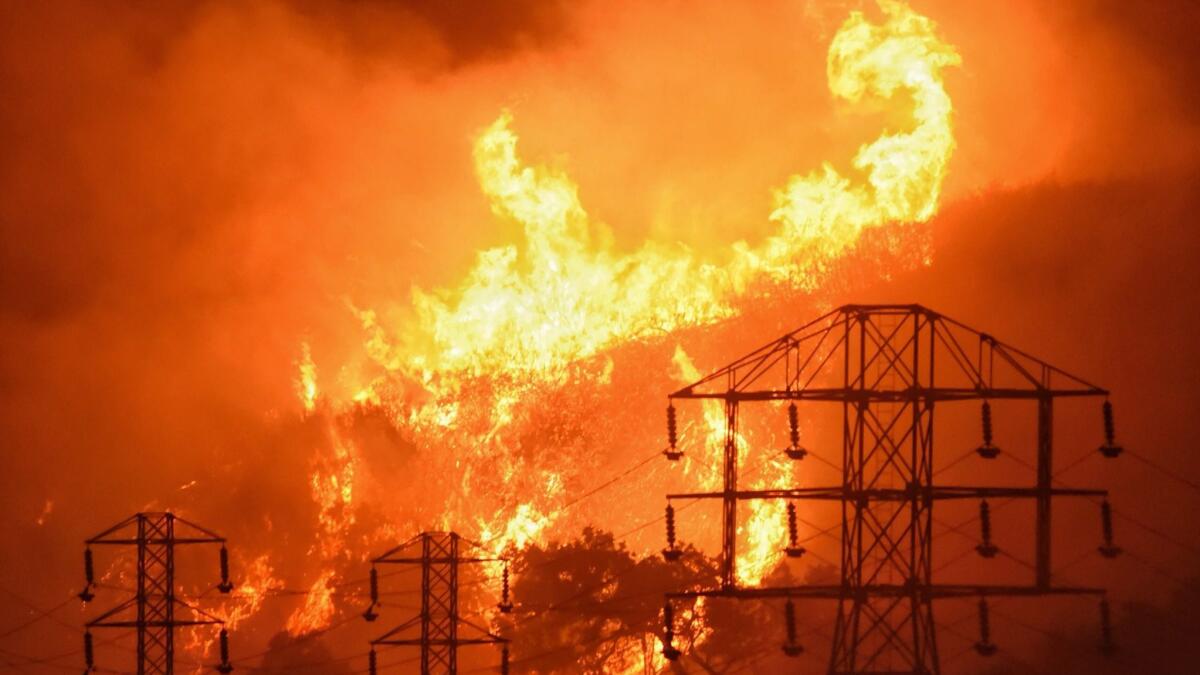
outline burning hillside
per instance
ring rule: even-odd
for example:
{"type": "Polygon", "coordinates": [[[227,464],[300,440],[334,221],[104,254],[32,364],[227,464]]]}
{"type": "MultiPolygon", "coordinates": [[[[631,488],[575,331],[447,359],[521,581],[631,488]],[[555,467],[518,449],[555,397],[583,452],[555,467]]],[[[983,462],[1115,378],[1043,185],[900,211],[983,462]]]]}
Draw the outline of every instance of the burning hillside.
{"type": "MultiPolygon", "coordinates": [[[[772,293],[794,298],[819,288],[841,257],[854,252],[864,231],[889,225],[897,243],[923,235],[905,224],[925,221],[935,213],[953,146],[952,105],[942,82],[942,70],[959,62],[954,50],[939,39],[933,22],[900,3],[887,2],[878,24],[855,11],[831,40],[827,62],[831,95],[855,104],[910,99],[912,121],[905,130],[886,132],[857,150],[850,166],[840,169],[828,162],[774,190],[774,210],[764,216],[776,230],[758,242],[731,242],[725,251],[705,255],[678,244],[651,242],[629,253],[615,246],[607,229],[590,218],[570,177],[553,169],[524,161],[519,152],[512,114],[505,112],[474,141],[475,173],[496,217],[521,226],[522,242],[482,251],[461,286],[430,291],[415,290],[411,307],[358,308],[371,365],[360,382],[352,372],[326,390],[305,344],[298,387],[306,414],[319,414],[328,426],[328,444],[320,449],[312,482],[323,534],[312,553],[332,564],[345,560],[349,546],[342,532],[353,523],[362,501],[386,513],[393,532],[433,527],[464,529],[501,551],[568,535],[587,523],[563,508],[607,466],[621,466],[660,446],[659,433],[633,421],[622,402],[632,388],[653,395],[676,379],[697,378],[697,370],[680,345],[686,331],[742,315],[742,308],[772,293]],[[398,488],[393,472],[378,472],[353,439],[354,419],[362,414],[383,417],[411,447],[411,484],[394,497],[378,497],[383,490],[398,488]]],[[[777,562],[779,509],[766,507],[747,522],[747,582],[759,580],[777,562]]],[[[635,524],[636,506],[610,502],[608,526],[618,531],[635,524]]],[[[335,613],[304,608],[308,620],[291,623],[294,633],[327,628],[335,613]]],[[[766,469],[762,482],[789,482],[792,470],[783,464],[766,469]]],[[[716,479],[703,459],[683,471],[716,479]]],[[[722,434],[720,413],[698,432],[722,434]]],[[[313,590],[324,588],[335,578],[322,571],[313,590]]],[[[359,562],[370,548],[350,557],[359,562]]]]}
{"type": "MultiPolygon", "coordinates": [[[[48,590],[0,617],[0,631],[28,644],[0,642],[0,665],[39,673],[79,662],[76,623],[134,585],[133,560],[98,558],[98,605],[74,614],[79,541],[134,511],[173,511],[228,535],[235,591],[226,597],[209,587],[209,558],[181,559],[181,596],[228,622],[238,671],[351,673],[365,670],[369,559],[422,530],[453,530],[512,561],[515,614],[495,608],[503,566],[484,563],[463,581],[470,620],[515,638],[512,655],[517,672],[661,672],[661,586],[712,578],[721,514],[699,504],[682,520],[683,566],[663,562],[663,494],[720,488],[726,413],[710,401],[679,420],[684,460],[664,461],[663,395],[834,305],[877,298],[922,302],[1014,334],[1018,344],[1049,343],[1052,360],[1104,379],[1117,368],[1106,355],[1147,351],[1185,389],[1173,342],[1151,350],[1114,320],[1076,361],[1054,312],[1105,318],[1103,294],[1181,321],[1171,335],[1189,334],[1190,323],[1163,299],[1187,285],[1176,263],[1195,243],[1186,221],[1200,134],[1190,89],[1190,32],[1098,0],[1051,7],[1033,1],[967,7],[943,0],[728,3],[484,2],[470,10],[374,0],[337,7],[306,0],[275,0],[246,7],[194,0],[172,7],[100,9],[85,2],[1,10],[4,97],[0,273],[6,351],[0,365],[9,476],[4,532],[34,547],[39,564],[15,557],[0,566],[0,591],[18,574],[48,590]],[[1169,232],[1122,229],[1114,219],[1149,214],[1177,225],[1169,232]],[[1071,257],[1101,241],[1095,268],[1071,257]],[[1044,307],[1028,325],[1020,323],[1026,305],[1044,307]],[[1019,299],[989,289],[1022,287],[1019,299]]],[[[784,503],[746,505],[738,529],[738,582],[828,578],[838,561],[828,513],[801,510],[799,532],[812,555],[788,562],[784,503]]],[[[758,605],[701,604],[679,619],[699,669],[741,673],[780,665],[743,656],[778,649],[778,617],[758,605]]],[[[747,425],[736,442],[748,490],[807,485],[832,471],[836,450],[798,465],[779,454],[789,430],[777,419],[747,425]]],[[[391,622],[418,610],[416,577],[385,576],[381,612],[391,622]]],[[[217,660],[216,629],[181,632],[178,651],[191,668],[217,660]]],[[[798,431],[812,448],[834,447],[835,425],[804,417],[798,431]]],[[[1136,402],[1128,425],[1168,443],[1148,403],[1136,402]]],[[[123,662],[127,641],[97,643],[98,663],[123,662]]],[[[824,608],[800,618],[814,632],[824,608]]]]}

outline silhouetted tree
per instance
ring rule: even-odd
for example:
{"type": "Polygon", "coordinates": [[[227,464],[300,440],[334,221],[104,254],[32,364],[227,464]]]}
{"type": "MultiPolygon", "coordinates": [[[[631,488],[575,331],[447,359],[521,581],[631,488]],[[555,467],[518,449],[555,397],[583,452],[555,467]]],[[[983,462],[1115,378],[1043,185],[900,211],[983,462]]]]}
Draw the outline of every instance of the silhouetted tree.
{"type": "MultiPolygon", "coordinates": [[[[586,529],[576,541],[526,549],[516,560],[514,594],[519,600],[513,649],[513,671],[537,673],[603,673],[635,662],[661,649],[663,591],[716,585],[718,574],[717,561],[687,547],[680,561],[669,563],[657,555],[638,559],[609,533],[586,529]]],[[[678,672],[734,673],[762,671],[763,659],[774,660],[784,639],[781,603],[715,600],[692,606],[679,602],[676,613],[677,643],[687,654],[673,669],[678,672]]]]}
{"type": "Polygon", "coordinates": [[[303,673],[307,675],[350,675],[353,671],[348,660],[333,657],[330,650],[318,636],[309,636],[293,637],[284,631],[272,637],[268,645],[268,650],[259,666],[249,671],[257,675],[272,675],[286,673],[303,673]]]}

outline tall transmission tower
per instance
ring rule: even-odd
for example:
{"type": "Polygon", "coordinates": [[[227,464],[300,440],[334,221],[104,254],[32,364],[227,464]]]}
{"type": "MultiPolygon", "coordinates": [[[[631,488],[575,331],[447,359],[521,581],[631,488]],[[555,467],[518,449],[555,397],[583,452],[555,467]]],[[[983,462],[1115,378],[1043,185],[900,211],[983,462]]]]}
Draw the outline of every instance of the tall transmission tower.
{"type": "Polygon", "coordinates": [[[193,626],[222,625],[219,635],[220,661],[215,667],[218,672],[229,673],[234,669],[229,661],[228,636],[222,620],[179,599],[176,593],[175,555],[177,545],[219,544],[220,581],[215,588],[226,595],[234,588],[229,579],[228,555],[224,537],[168,512],[136,513],[135,514],[85,541],[85,587],[78,597],[86,603],[94,599],[95,579],[92,546],[132,546],[136,548],[136,584],[135,595],[87,622],[84,638],[85,673],[95,671],[92,628],[135,629],[137,634],[137,675],[172,675],[174,671],[174,634],[176,628],[193,626]],[[190,618],[177,618],[176,609],[181,608],[192,614],[190,618]]]}
{"type": "Polygon", "coordinates": [[[483,547],[452,532],[425,532],[373,559],[370,574],[371,604],[362,616],[369,622],[379,617],[375,610],[380,605],[377,566],[387,564],[419,565],[421,572],[421,609],[419,614],[370,642],[369,672],[373,675],[378,671],[376,646],[420,646],[420,671],[422,675],[457,675],[457,651],[460,646],[487,644],[502,644],[501,672],[508,674],[508,640],[493,634],[487,629],[464,618],[459,611],[459,567],[464,564],[504,562],[502,598],[497,607],[503,613],[511,612],[508,562],[502,558],[486,556],[462,556],[462,549],[482,551],[483,547]],[[475,637],[461,637],[459,631],[460,625],[475,630],[475,637]]]}
{"type": "Polygon", "coordinates": [[[1059,585],[1052,578],[1051,512],[1055,497],[1080,497],[1101,501],[1104,538],[1100,551],[1107,558],[1120,552],[1112,543],[1111,515],[1105,490],[1062,488],[1053,486],[1053,411],[1056,398],[1104,397],[1105,441],[1099,452],[1111,459],[1122,451],[1113,441],[1112,414],[1107,391],[963,324],[919,305],[847,305],[828,313],[669,396],[667,458],[680,459],[674,402],[685,398],[722,402],[725,411],[724,486],[720,492],[668,495],[666,559],[677,559],[673,499],[715,499],[723,505],[719,586],[666,594],[664,655],[672,659],[681,654],[674,644],[674,604],[699,598],[785,599],[786,654],[795,656],[804,650],[796,641],[793,599],[825,599],[838,601],[828,673],[839,675],[877,673],[927,675],[940,673],[933,601],[945,598],[979,598],[980,639],[974,648],[985,657],[997,651],[989,635],[988,598],[1064,595],[1099,596],[1102,648],[1112,648],[1105,589],[1059,585]],[[743,587],[737,582],[737,505],[744,500],[788,500],[789,557],[805,553],[796,540],[795,500],[825,500],[841,504],[840,583],[783,587],[743,587]],[[840,403],[842,422],[841,485],[752,491],[739,487],[739,414],[742,403],[787,402],[791,445],[783,451],[797,461],[807,454],[799,439],[797,403],[840,403]],[[1030,499],[1036,503],[1033,578],[1027,585],[937,584],[932,575],[934,505],[943,500],[980,500],[981,540],[977,550],[984,559],[997,554],[991,539],[988,499],[1030,499]],[[976,453],[991,460],[1002,452],[992,442],[991,401],[1028,401],[1036,411],[1036,482],[1032,485],[997,487],[934,484],[934,410],[936,405],[981,400],[983,440],[976,453]]]}

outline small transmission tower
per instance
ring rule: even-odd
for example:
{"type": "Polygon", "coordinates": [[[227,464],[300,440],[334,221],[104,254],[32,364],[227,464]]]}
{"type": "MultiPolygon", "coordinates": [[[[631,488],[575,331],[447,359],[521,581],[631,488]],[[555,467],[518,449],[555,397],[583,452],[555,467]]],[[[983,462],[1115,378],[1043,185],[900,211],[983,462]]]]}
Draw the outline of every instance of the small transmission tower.
{"type": "MultiPolygon", "coordinates": [[[[1091,595],[1100,597],[1102,648],[1112,648],[1105,589],[1056,585],[1051,576],[1051,510],[1053,498],[1072,496],[1102,501],[1104,543],[1099,550],[1106,557],[1116,556],[1106,490],[1054,488],[1052,423],[1054,400],[1069,397],[1107,397],[1108,392],[978,331],[919,305],[844,305],[669,396],[667,458],[679,459],[674,402],[688,398],[722,402],[725,410],[724,485],[721,492],[668,495],[666,558],[677,559],[673,499],[716,499],[723,505],[719,587],[666,594],[663,655],[676,659],[672,602],[708,597],[785,600],[786,638],[782,651],[792,657],[804,651],[796,641],[793,599],[827,599],[839,602],[828,671],[832,675],[936,675],[940,670],[932,601],[944,598],[979,598],[980,639],[975,648],[983,656],[994,654],[986,599],[999,596],[1091,595]],[[840,584],[785,587],[743,587],[738,584],[736,558],[738,502],[759,499],[789,500],[789,557],[799,557],[805,551],[796,540],[793,501],[824,500],[841,504],[840,584]],[[818,402],[840,404],[842,421],[841,485],[749,491],[738,487],[739,408],[743,403],[788,402],[789,447],[783,452],[796,461],[809,454],[799,443],[797,403],[818,402]],[[980,500],[981,540],[977,550],[984,559],[995,557],[987,499],[1030,499],[1036,503],[1034,577],[1029,585],[937,584],[933,578],[933,509],[940,500],[980,500]],[[982,400],[982,443],[975,452],[986,461],[1002,452],[993,444],[990,400],[1028,401],[1036,411],[1036,483],[1007,487],[936,485],[934,481],[934,409],[936,405],[982,400]]],[[[1104,401],[1105,441],[1099,453],[1110,458],[1121,454],[1113,439],[1112,408],[1104,401]]]]}
{"type": "Polygon", "coordinates": [[[219,636],[221,661],[214,668],[223,674],[234,670],[229,661],[228,636],[222,620],[182,601],[176,595],[175,570],[175,548],[180,545],[219,544],[220,581],[216,589],[227,595],[233,587],[229,579],[228,555],[225,538],[169,512],[155,512],[136,514],[85,541],[85,587],[78,597],[86,603],[94,599],[95,579],[92,546],[136,546],[137,560],[135,595],[86,623],[84,639],[85,673],[96,671],[91,628],[112,628],[137,629],[137,675],[172,675],[174,671],[174,631],[180,627],[211,625],[222,626],[219,636]],[[188,609],[192,618],[176,618],[176,608],[188,609]]]}
{"type": "Polygon", "coordinates": [[[373,675],[377,672],[376,646],[420,646],[420,671],[422,675],[457,675],[457,648],[465,645],[502,644],[501,673],[508,673],[508,640],[493,634],[485,628],[463,618],[458,609],[459,566],[464,564],[504,562],[502,598],[497,607],[503,613],[511,612],[508,562],[503,558],[460,555],[463,548],[482,551],[484,547],[453,532],[425,532],[373,559],[370,574],[370,588],[371,604],[363,614],[366,621],[374,621],[378,616],[376,609],[380,604],[377,566],[385,564],[419,565],[421,570],[421,609],[419,614],[370,642],[369,672],[373,675]],[[459,633],[460,624],[477,631],[476,637],[461,637],[459,633]]]}

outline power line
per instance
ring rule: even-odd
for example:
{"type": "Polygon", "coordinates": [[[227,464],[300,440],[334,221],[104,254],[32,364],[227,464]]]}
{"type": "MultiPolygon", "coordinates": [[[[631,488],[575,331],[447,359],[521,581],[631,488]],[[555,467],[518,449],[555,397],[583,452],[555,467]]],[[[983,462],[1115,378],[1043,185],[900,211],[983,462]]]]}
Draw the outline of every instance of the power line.
{"type": "Polygon", "coordinates": [[[1125,452],[1137,460],[1188,487],[1200,494],[1200,484],[1193,480],[1150,459],[1142,454],[1126,448],[1125,452]]]}

